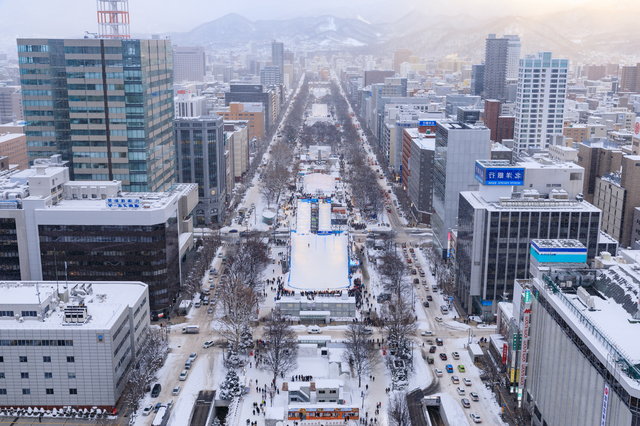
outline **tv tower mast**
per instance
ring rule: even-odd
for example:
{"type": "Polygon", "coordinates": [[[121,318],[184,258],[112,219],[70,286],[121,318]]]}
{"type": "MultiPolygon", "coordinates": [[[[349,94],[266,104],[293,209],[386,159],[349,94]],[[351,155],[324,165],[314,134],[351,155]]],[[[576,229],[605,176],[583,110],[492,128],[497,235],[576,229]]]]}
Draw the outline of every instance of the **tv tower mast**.
{"type": "Polygon", "coordinates": [[[128,0],[97,0],[97,15],[99,27],[99,38],[130,39],[129,14],[128,0]]]}

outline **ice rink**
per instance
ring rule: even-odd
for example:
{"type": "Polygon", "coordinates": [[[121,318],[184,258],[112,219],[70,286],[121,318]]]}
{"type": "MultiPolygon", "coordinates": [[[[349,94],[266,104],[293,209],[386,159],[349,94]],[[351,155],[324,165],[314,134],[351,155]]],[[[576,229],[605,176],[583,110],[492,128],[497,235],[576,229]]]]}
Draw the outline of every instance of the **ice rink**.
{"type": "Polygon", "coordinates": [[[297,290],[313,290],[318,291],[344,289],[350,287],[348,264],[348,235],[331,235],[327,236],[309,235],[298,235],[292,232],[291,239],[291,269],[286,288],[297,290]]]}

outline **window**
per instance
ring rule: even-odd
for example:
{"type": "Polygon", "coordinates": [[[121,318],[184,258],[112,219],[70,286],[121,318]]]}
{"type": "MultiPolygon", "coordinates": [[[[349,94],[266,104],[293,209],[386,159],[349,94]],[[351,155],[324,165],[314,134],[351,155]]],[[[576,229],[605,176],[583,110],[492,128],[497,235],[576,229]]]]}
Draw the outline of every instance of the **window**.
{"type": "Polygon", "coordinates": [[[46,394],[49,395],[53,395],[54,393],[54,389],[50,388],[46,389],[46,394]]]}
{"type": "Polygon", "coordinates": [[[27,356],[20,356],[19,358],[19,362],[26,362],[24,363],[28,362],[27,360],[27,356]]]}
{"type": "Polygon", "coordinates": [[[48,363],[46,362],[50,363],[51,361],[51,357],[49,356],[43,356],[43,362],[48,363]]]}
{"type": "Polygon", "coordinates": [[[69,394],[72,395],[77,395],[77,390],[78,389],[72,388],[70,389],[69,390],[69,394]]]}
{"type": "Polygon", "coordinates": [[[5,389],[0,389],[0,395],[7,395],[7,390],[5,389]]]}
{"type": "Polygon", "coordinates": [[[28,379],[29,377],[29,373],[27,372],[21,372],[21,378],[24,379],[28,379]]]}
{"type": "Polygon", "coordinates": [[[3,357],[4,356],[0,356],[0,362],[4,362],[3,357]]]}
{"type": "Polygon", "coordinates": [[[0,372],[0,379],[4,379],[5,378],[5,374],[4,372],[0,372]]]}
{"type": "Polygon", "coordinates": [[[45,372],[44,375],[45,379],[51,379],[52,377],[52,373],[50,372],[45,372]]]}
{"type": "Polygon", "coordinates": [[[76,373],[68,373],[68,379],[75,379],[76,377],[76,373]]]}
{"type": "Polygon", "coordinates": [[[72,363],[76,361],[75,360],[74,356],[67,356],[67,361],[68,363],[72,363]]]}
{"type": "Polygon", "coordinates": [[[23,387],[22,392],[22,394],[25,395],[30,395],[30,389],[24,389],[23,387]]]}

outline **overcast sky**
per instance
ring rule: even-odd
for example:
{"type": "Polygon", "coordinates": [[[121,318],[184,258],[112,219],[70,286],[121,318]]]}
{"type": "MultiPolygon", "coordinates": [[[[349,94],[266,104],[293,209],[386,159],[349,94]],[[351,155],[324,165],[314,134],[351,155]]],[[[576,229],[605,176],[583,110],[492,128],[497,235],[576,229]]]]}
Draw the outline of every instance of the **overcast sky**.
{"type": "MultiPolygon", "coordinates": [[[[312,15],[331,14],[341,17],[355,17],[359,15],[368,21],[377,22],[393,20],[413,10],[418,10],[427,14],[454,15],[464,13],[474,16],[544,13],[571,7],[603,6],[612,3],[626,2],[631,0],[419,0],[324,0],[316,1],[278,0],[130,0],[131,31],[135,34],[145,34],[188,31],[203,23],[211,21],[231,12],[238,13],[252,20],[265,19],[282,19],[312,15]]],[[[81,35],[86,31],[97,32],[95,0],[0,0],[0,16],[2,20],[0,27],[0,38],[5,40],[20,37],[71,37],[81,35]]]]}

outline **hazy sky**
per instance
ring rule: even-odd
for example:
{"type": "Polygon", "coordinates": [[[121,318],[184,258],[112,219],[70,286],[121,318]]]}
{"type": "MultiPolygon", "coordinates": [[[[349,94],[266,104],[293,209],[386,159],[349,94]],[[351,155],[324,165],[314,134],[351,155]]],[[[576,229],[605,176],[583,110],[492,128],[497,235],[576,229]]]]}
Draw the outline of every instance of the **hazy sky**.
{"type": "MultiPolygon", "coordinates": [[[[341,17],[355,17],[360,14],[364,19],[374,22],[394,20],[413,10],[440,15],[452,15],[464,13],[474,16],[541,13],[554,11],[560,8],[596,6],[601,7],[611,4],[634,0],[508,0],[323,0],[319,1],[277,0],[130,0],[131,31],[135,34],[148,34],[190,30],[200,24],[214,20],[228,13],[236,12],[252,20],[265,19],[278,19],[325,14],[331,14],[341,17]]],[[[96,13],[96,2],[92,0],[0,0],[0,15],[3,19],[0,28],[0,38],[5,41],[19,37],[45,36],[50,37],[70,37],[80,35],[86,31],[97,32],[96,13]]]]}

